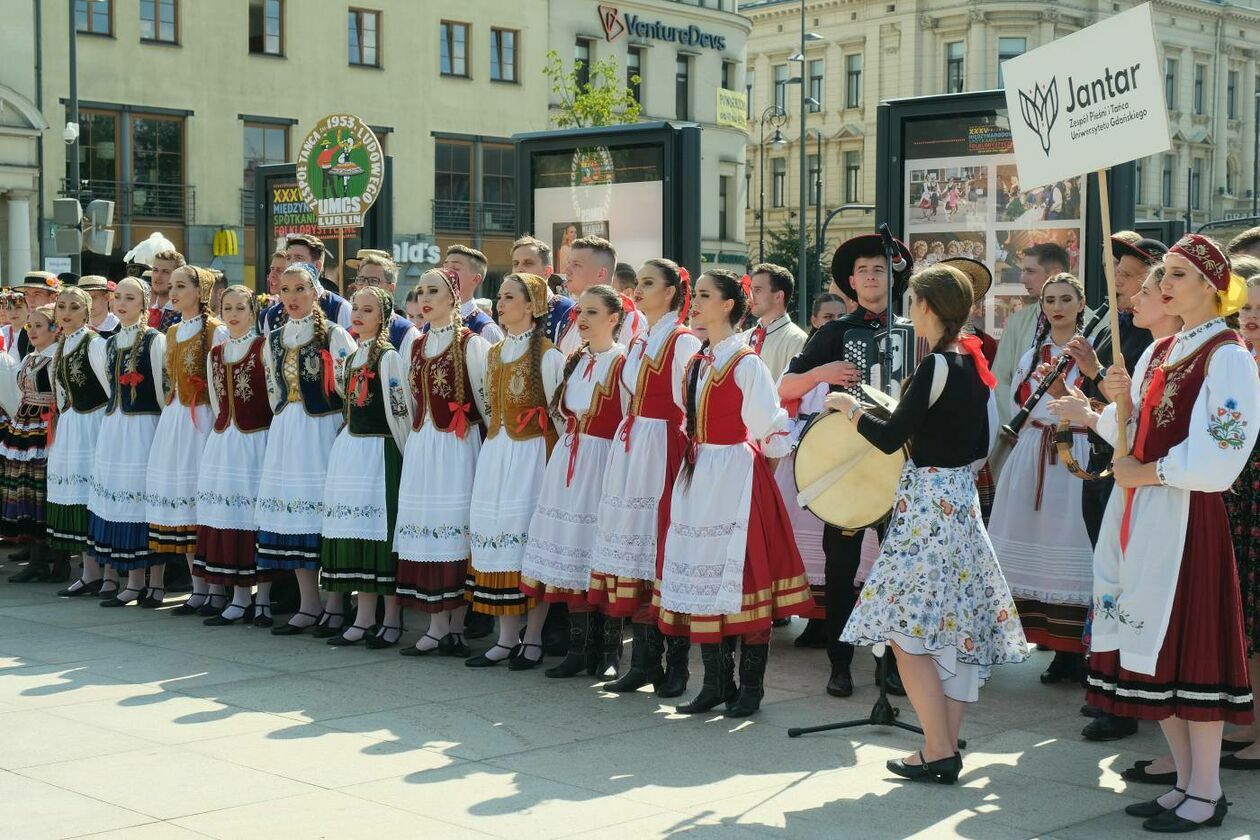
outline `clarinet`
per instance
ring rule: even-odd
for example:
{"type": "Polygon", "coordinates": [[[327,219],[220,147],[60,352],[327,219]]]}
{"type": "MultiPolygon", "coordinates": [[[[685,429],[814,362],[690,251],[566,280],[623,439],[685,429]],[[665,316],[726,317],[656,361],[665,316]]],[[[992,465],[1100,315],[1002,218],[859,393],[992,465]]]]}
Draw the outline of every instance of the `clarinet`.
{"type": "MultiPolygon", "coordinates": [[[[1043,380],[1008,424],[1002,426],[1001,431],[1009,440],[1014,441],[1033,410],[1056,379],[1062,375],[1073,361],[1070,355],[1064,352],[1052,370],[1043,380]]],[[[1088,336],[1096,329],[1108,312],[1108,304],[1104,302],[1085,326],[1081,335],[1088,336]]],[[[1115,341],[1113,336],[1113,347],[1115,341]]]]}

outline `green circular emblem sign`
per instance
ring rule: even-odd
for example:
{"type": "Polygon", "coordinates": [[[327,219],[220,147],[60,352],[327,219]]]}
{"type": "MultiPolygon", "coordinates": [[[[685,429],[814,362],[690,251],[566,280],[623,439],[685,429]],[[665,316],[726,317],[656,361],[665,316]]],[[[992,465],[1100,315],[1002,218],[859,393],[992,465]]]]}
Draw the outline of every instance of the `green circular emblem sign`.
{"type": "Polygon", "coordinates": [[[296,176],[301,197],[316,213],[320,227],[363,227],[365,214],[379,195],[384,174],[384,157],[378,141],[371,129],[355,115],[334,114],[323,117],[301,143],[296,165],[296,176]]]}

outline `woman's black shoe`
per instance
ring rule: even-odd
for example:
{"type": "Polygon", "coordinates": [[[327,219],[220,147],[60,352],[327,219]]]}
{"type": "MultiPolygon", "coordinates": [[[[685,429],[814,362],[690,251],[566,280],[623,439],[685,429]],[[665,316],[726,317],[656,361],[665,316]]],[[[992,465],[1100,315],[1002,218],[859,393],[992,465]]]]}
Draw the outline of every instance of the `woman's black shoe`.
{"type": "Polygon", "coordinates": [[[253,626],[263,628],[271,628],[274,624],[274,620],[270,604],[257,605],[256,603],[252,622],[253,626]]]}
{"type": "Polygon", "coordinates": [[[68,598],[81,597],[91,595],[98,595],[104,582],[103,578],[99,578],[94,581],[86,582],[81,579],[77,580],[69,586],[57,592],[57,597],[68,598]]]}
{"type": "Polygon", "coordinates": [[[138,603],[144,594],[136,590],[123,589],[121,590],[115,590],[115,594],[107,598],[103,599],[99,602],[100,606],[104,608],[119,608],[127,606],[134,603],[138,603]],[[130,600],[122,600],[118,596],[126,592],[133,592],[137,595],[130,600]]]}
{"type": "Polygon", "coordinates": [[[1250,759],[1242,758],[1233,753],[1222,757],[1219,767],[1226,769],[1249,770],[1260,770],[1260,759],[1250,759]]]}
{"type": "Polygon", "coordinates": [[[1218,800],[1212,800],[1187,794],[1185,799],[1198,801],[1214,806],[1213,814],[1201,823],[1178,816],[1175,810],[1167,810],[1146,820],[1142,825],[1145,830],[1160,833],[1187,833],[1205,827],[1217,827],[1222,824],[1227,813],[1229,804],[1222,793],[1218,800]]]}
{"type": "Polygon", "coordinates": [[[571,678],[585,671],[593,677],[598,665],[598,647],[591,633],[593,612],[572,612],[569,616],[568,637],[568,646],[564,658],[559,664],[547,669],[543,674],[549,678],[571,678]]]}
{"type": "Polygon", "coordinates": [[[328,638],[326,643],[331,646],[339,647],[348,646],[354,646],[364,642],[374,633],[375,626],[363,628],[353,624],[348,627],[343,628],[341,634],[328,638]],[[352,629],[362,631],[358,638],[348,638],[344,633],[352,629]]]}
{"type": "Polygon", "coordinates": [[[530,670],[540,665],[543,659],[543,648],[539,645],[527,643],[523,643],[517,646],[515,654],[509,657],[508,668],[514,671],[530,670]],[[540,651],[537,659],[531,659],[524,654],[530,648],[534,648],[540,651]]]}
{"type": "MultiPolygon", "coordinates": [[[[1159,803],[1158,798],[1146,802],[1131,804],[1125,808],[1125,813],[1128,815],[1141,818],[1151,818],[1172,809],[1166,808],[1159,803]]],[[[1187,791],[1178,787],[1174,787],[1173,790],[1184,795],[1187,791]]],[[[1184,799],[1183,795],[1183,799],[1176,804],[1173,809],[1179,806],[1184,799]]]]}
{"type": "Polygon", "coordinates": [[[685,693],[689,677],[689,668],[690,638],[683,636],[664,636],[665,650],[665,671],[662,679],[655,683],[655,692],[657,697],[667,699],[681,696],[685,693]]]}
{"type": "Polygon", "coordinates": [[[1223,738],[1221,746],[1222,752],[1230,753],[1239,751],[1252,745],[1255,742],[1249,741],[1236,741],[1223,738]]]}
{"type": "Polygon", "coordinates": [[[147,587],[139,600],[140,606],[147,609],[155,609],[163,605],[166,592],[165,588],[159,588],[147,587]]]}
{"type": "Polygon", "coordinates": [[[375,650],[393,647],[398,644],[402,634],[402,627],[382,626],[378,628],[377,633],[367,638],[365,643],[367,648],[375,650]]]}
{"type": "Polygon", "coordinates": [[[1174,785],[1178,779],[1175,771],[1163,773],[1151,773],[1146,770],[1153,762],[1147,761],[1145,762],[1138,762],[1132,767],[1121,772],[1121,777],[1128,781],[1146,784],[1174,785]]]}
{"type": "Polygon", "coordinates": [[[224,596],[209,595],[206,600],[198,611],[198,614],[203,617],[211,617],[219,615],[225,609],[228,599],[224,596]]]}
{"type": "Polygon", "coordinates": [[[804,629],[793,642],[794,647],[798,648],[819,649],[825,649],[827,645],[825,621],[817,619],[809,619],[804,629]]]}
{"type": "Polygon", "coordinates": [[[175,616],[187,616],[200,615],[202,610],[208,602],[208,596],[201,595],[202,600],[196,605],[189,603],[192,599],[199,596],[195,595],[190,595],[188,599],[175,607],[170,611],[170,615],[175,616]]]}
{"type": "Polygon", "coordinates": [[[1056,653],[1050,665],[1040,676],[1040,681],[1044,684],[1056,684],[1063,681],[1078,681],[1084,676],[1084,657],[1079,654],[1069,653],[1060,651],[1056,653]]]}
{"type": "Polygon", "coordinates": [[[734,645],[733,640],[724,640],[721,644],[709,643],[701,643],[701,658],[704,665],[704,675],[702,687],[698,695],[690,702],[676,707],[677,713],[687,715],[707,712],[722,704],[734,702],[738,695],[738,689],[734,682],[734,645]]]}
{"type": "Polygon", "coordinates": [[[122,591],[118,581],[109,581],[103,580],[100,590],[95,594],[102,600],[107,600],[116,596],[122,591]]]}
{"type": "Polygon", "coordinates": [[[933,780],[941,784],[950,785],[955,783],[962,768],[962,760],[960,754],[956,753],[949,757],[931,762],[926,762],[921,750],[918,754],[921,763],[917,765],[908,764],[902,759],[887,761],[886,766],[889,771],[903,778],[911,780],[933,780]]]}
{"type": "Polygon", "coordinates": [[[487,657],[484,653],[474,657],[469,658],[465,662],[466,667],[475,668],[485,668],[494,667],[510,659],[518,648],[514,646],[510,648],[496,643],[487,652],[496,648],[504,649],[510,651],[509,656],[501,659],[492,659],[487,657]]]}
{"type": "Polygon", "coordinates": [[[441,656],[466,658],[471,655],[471,650],[465,642],[463,633],[447,633],[439,642],[437,650],[441,656]]]}
{"type": "MultiPolygon", "coordinates": [[[[315,626],[314,624],[306,625],[296,625],[290,622],[280,626],[271,627],[271,634],[277,636],[295,636],[303,633],[309,628],[315,626]]],[[[299,611],[292,617],[302,616],[314,618],[318,620],[318,616],[301,611],[299,611]]]]}
{"type": "Polygon", "coordinates": [[[341,635],[344,625],[344,613],[322,610],[313,627],[312,635],[317,638],[329,638],[341,635]],[[340,619],[334,627],[333,619],[340,619]]]}
{"type": "Polygon", "coordinates": [[[230,604],[224,608],[223,612],[204,620],[203,623],[206,626],[228,626],[243,621],[247,624],[252,621],[255,609],[253,603],[244,607],[230,604]],[[228,609],[239,609],[244,611],[240,615],[233,618],[228,618],[225,614],[228,609]]]}
{"type": "Polygon", "coordinates": [[[400,651],[400,655],[410,657],[419,657],[426,656],[437,653],[440,649],[442,640],[425,633],[421,640],[426,638],[431,639],[437,643],[433,648],[423,649],[413,646],[400,651]]]}

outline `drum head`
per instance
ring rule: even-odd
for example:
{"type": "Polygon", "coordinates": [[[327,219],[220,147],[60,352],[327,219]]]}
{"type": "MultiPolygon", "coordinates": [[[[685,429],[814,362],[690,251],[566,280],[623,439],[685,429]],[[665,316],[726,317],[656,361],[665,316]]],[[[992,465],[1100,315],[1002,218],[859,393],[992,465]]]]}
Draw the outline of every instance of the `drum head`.
{"type": "MultiPolygon", "coordinates": [[[[794,457],[794,475],[798,492],[811,496],[803,506],[824,522],[840,528],[854,530],[872,526],[886,517],[892,506],[900,477],[906,459],[903,449],[889,455],[880,451],[859,434],[855,426],[842,413],[830,412],[817,416],[803,432],[794,457]]],[[[874,392],[881,398],[880,405],[896,404],[884,395],[874,392]]]]}

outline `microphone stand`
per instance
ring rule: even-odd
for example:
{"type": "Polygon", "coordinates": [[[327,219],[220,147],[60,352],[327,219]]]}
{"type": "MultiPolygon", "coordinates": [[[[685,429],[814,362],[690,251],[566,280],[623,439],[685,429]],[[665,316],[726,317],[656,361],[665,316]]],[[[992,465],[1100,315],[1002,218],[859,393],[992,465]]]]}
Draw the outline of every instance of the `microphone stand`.
{"type": "MultiPolygon", "coordinates": [[[[922,735],[924,731],[919,727],[899,720],[900,709],[892,704],[889,699],[887,682],[890,665],[894,657],[889,644],[885,641],[883,653],[879,658],[879,694],[868,716],[869,717],[815,726],[788,728],[788,738],[796,738],[803,735],[869,725],[896,728],[922,735]]],[[[887,277],[887,323],[882,354],[883,358],[882,384],[884,392],[892,396],[892,352],[891,329],[893,324],[894,260],[896,245],[891,236],[886,236],[884,242],[887,277]]],[[[960,749],[966,748],[966,740],[959,738],[958,745],[960,749]]],[[[887,231],[887,225],[880,225],[881,233],[887,231]]]]}

